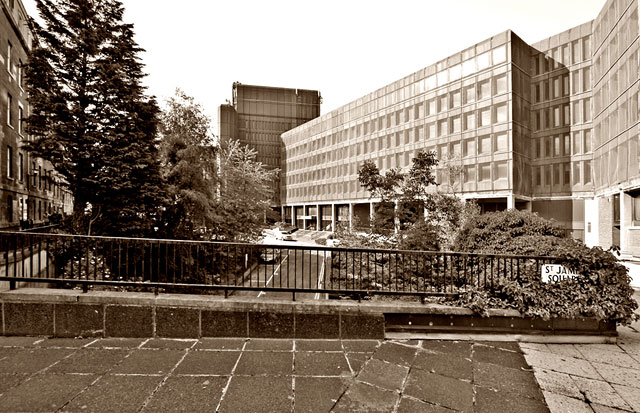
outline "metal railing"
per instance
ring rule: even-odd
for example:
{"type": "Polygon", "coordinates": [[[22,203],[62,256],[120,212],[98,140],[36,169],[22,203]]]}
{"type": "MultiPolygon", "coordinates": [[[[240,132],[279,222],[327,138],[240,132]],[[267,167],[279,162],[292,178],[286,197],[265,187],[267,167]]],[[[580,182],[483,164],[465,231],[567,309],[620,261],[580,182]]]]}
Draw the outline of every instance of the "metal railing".
{"type": "Polygon", "coordinates": [[[432,295],[456,296],[474,286],[489,289],[507,281],[520,281],[540,272],[541,264],[556,262],[552,257],[477,254],[467,253],[344,248],[298,245],[294,242],[277,245],[124,238],[16,232],[0,232],[0,281],[9,282],[10,288],[16,288],[16,282],[45,283],[57,285],[80,285],[85,292],[90,285],[152,288],[156,293],[161,289],[166,291],[201,292],[205,290],[218,290],[226,295],[237,291],[278,292],[295,293],[306,293],[350,296],[356,298],[374,294],[427,296],[432,295]]]}

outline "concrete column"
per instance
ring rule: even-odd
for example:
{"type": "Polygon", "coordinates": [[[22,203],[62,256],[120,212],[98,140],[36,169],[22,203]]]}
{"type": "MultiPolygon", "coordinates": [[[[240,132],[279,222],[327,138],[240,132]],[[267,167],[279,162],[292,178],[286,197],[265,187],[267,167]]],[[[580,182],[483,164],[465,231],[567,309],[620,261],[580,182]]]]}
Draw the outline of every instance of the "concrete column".
{"type": "Polygon", "coordinates": [[[332,232],[335,232],[336,228],[336,210],[335,205],[333,202],[331,205],[331,228],[332,232]]]}
{"type": "Polygon", "coordinates": [[[353,203],[349,203],[349,229],[352,230],[353,228],[353,203]]]}
{"type": "Polygon", "coordinates": [[[620,194],[620,249],[621,253],[630,253],[631,248],[629,244],[628,229],[632,223],[632,198],[623,191],[621,189],[620,194]]]}
{"type": "Polygon", "coordinates": [[[515,207],[515,199],[514,195],[508,195],[507,198],[507,209],[514,209],[515,207]]]}
{"type": "Polygon", "coordinates": [[[295,218],[295,207],[293,204],[291,207],[291,224],[295,226],[297,226],[297,224],[295,218]]]}
{"type": "Polygon", "coordinates": [[[282,221],[286,222],[285,211],[285,207],[283,206],[281,206],[281,217],[282,221]]]}
{"type": "MultiPolygon", "coordinates": [[[[305,205],[303,205],[303,217],[309,216],[308,215],[308,207],[305,205]]],[[[307,228],[307,219],[305,218],[303,218],[303,230],[306,230],[307,228]]]]}
{"type": "Polygon", "coordinates": [[[316,230],[319,231],[324,228],[321,228],[322,224],[322,218],[320,206],[318,203],[316,206],[317,213],[316,220],[316,230]]]}

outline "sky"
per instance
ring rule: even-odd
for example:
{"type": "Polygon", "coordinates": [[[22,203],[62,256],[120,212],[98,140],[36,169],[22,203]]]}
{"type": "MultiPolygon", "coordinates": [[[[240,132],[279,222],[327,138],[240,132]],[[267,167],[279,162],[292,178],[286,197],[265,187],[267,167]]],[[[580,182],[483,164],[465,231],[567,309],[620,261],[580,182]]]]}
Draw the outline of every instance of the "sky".
{"type": "MultiPolygon", "coordinates": [[[[533,43],[595,18],[606,0],[329,0],[315,1],[293,0],[213,0],[121,0],[125,8],[125,22],[134,24],[135,39],[145,51],[141,56],[147,75],[144,82],[149,93],[156,96],[161,104],[179,88],[195,98],[212,120],[213,130],[217,131],[218,106],[231,98],[232,83],[319,90],[323,98],[321,114],[329,112],[416,71],[508,29],[512,30],[526,42],[533,43]]],[[[22,0],[28,13],[37,17],[36,0],[22,0]]]]}

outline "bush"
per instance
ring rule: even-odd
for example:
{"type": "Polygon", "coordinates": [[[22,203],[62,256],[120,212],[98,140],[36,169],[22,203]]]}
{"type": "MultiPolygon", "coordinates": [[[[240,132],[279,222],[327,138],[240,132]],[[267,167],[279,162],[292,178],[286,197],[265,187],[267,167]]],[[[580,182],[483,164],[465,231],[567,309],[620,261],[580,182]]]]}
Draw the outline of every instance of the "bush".
{"type": "Polygon", "coordinates": [[[589,248],[580,242],[562,237],[564,231],[558,224],[525,211],[510,210],[478,216],[468,222],[461,231],[456,240],[456,245],[459,251],[480,253],[549,256],[558,258],[556,263],[562,264],[581,276],[575,280],[566,280],[559,283],[543,283],[538,269],[533,265],[517,280],[512,280],[507,277],[497,279],[491,288],[472,287],[458,299],[457,303],[486,315],[488,308],[514,308],[527,316],[572,318],[584,316],[625,324],[630,323],[635,317],[633,313],[639,304],[634,300],[627,268],[618,262],[614,255],[598,247],[589,248]]]}

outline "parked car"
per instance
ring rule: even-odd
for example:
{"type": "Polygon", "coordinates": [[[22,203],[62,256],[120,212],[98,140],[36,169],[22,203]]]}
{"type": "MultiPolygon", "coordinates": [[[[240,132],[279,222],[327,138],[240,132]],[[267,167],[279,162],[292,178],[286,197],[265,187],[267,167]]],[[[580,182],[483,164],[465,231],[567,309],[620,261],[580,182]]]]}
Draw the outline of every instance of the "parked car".
{"type": "Polygon", "coordinates": [[[280,240],[293,241],[293,233],[298,230],[298,228],[294,226],[288,225],[280,227],[277,227],[273,230],[275,234],[276,239],[280,240]]]}

